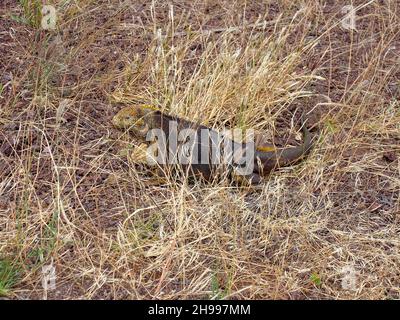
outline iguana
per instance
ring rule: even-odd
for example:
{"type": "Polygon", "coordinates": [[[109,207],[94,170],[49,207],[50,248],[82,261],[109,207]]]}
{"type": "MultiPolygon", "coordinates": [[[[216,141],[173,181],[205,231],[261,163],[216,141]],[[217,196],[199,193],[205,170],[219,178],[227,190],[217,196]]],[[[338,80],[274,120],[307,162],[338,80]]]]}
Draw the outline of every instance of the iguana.
{"type": "MultiPolygon", "coordinates": [[[[113,118],[113,125],[117,128],[128,131],[141,140],[145,141],[147,133],[152,129],[160,129],[165,133],[168,148],[169,142],[170,123],[176,122],[178,134],[182,129],[193,129],[198,133],[195,148],[198,148],[198,157],[201,158],[201,147],[206,142],[199,132],[203,129],[211,134],[205,137],[208,141],[213,133],[218,134],[218,132],[203,125],[175,116],[168,115],[162,112],[155,107],[147,105],[123,107],[113,118]]],[[[254,155],[253,160],[253,170],[243,176],[244,180],[252,184],[257,184],[261,182],[263,176],[276,168],[287,166],[296,162],[302,158],[311,148],[312,145],[310,133],[303,122],[303,129],[304,141],[302,145],[296,147],[282,148],[277,148],[273,145],[269,144],[257,145],[253,146],[254,155]]],[[[207,180],[210,180],[214,177],[218,167],[210,162],[206,163],[199,163],[181,164],[182,169],[189,169],[190,173],[194,175],[200,175],[207,180]]],[[[246,148],[246,144],[229,139],[228,143],[235,147],[241,147],[246,148]]],[[[227,167],[231,172],[232,166],[227,167]]]]}

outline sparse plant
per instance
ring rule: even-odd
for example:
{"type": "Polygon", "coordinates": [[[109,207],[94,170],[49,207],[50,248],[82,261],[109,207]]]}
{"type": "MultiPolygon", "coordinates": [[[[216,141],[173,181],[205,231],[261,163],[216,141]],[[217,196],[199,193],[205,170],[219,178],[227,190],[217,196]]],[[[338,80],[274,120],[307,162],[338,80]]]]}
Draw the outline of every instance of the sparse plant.
{"type": "Polygon", "coordinates": [[[19,0],[19,2],[23,9],[23,17],[24,21],[35,28],[39,28],[41,21],[42,14],[41,13],[42,4],[41,0],[19,0]]]}

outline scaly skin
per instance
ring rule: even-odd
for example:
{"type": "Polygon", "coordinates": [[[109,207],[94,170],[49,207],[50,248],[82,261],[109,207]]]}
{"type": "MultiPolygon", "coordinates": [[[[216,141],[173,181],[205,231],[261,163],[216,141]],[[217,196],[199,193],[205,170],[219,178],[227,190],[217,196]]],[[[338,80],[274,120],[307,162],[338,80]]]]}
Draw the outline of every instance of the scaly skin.
{"type": "MultiPolygon", "coordinates": [[[[208,129],[211,133],[215,131],[200,124],[191,122],[181,118],[164,114],[155,107],[148,105],[131,106],[121,109],[113,118],[112,122],[115,127],[132,133],[141,140],[145,142],[147,132],[152,129],[162,129],[166,136],[168,144],[169,125],[170,121],[176,121],[178,127],[178,131],[190,128],[195,130],[208,129]]],[[[253,184],[258,184],[262,180],[261,176],[264,176],[274,169],[292,164],[301,159],[310,149],[312,145],[310,135],[305,125],[303,125],[304,143],[298,147],[284,148],[276,148],[272,145],[267,143],[261,143],[255,148],[254,152],[255,160],[253,173],[241,177],[236,176],[241,181],[245,180],[253,184]]],[[[207,180],[211,180],[215,176],[216,166],[211,164],[199,164],[183,165],[182,163],[181,167],[196,176],[200,175],[207,180]]],[[[243,146],[245,144],[230,140],[231,145],[239,144],[243,146]]],[[[201,137],[198,143],[201,144],[201,137]]]]}

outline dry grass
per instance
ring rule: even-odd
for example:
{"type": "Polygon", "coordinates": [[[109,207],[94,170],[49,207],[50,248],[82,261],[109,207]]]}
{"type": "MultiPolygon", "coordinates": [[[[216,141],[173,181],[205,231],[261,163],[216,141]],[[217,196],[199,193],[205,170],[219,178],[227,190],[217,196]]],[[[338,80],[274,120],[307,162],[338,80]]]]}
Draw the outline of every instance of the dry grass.
{"type": "Polygon", "coordinates": [[[356,31],[345,30],[341,25],[343,1],[131,1],[81,1],[52,1],[58,11],[59,22],[57,31],[42,31],[26,5],[7,0],[0,5],[1,26],[0,101],[0,293],[13,298],[198,299],[328,299],[400,299],[400,222],[399,218],[400,164],[400,88],[400,7],[397,1],[352,2],[361,8],[357,11],[356,31]],[[167,111],[222,129],[228,127],[253,128],[264,132],[278,144],[295,143],[296,119],[301,110],[308,112],[318,138],[310,157],[301,164],[273,173],[262,186],[251,189],[236,188],[223,181],[207,184],[172,181],[164,185],[147,186],[145,182],[151,175],[146,167],[133,164],[126,156],[136,144],[131,138],[112,128],[110,118],[120,107],[132,103],[152,103],[167,111]],[[57,271],[56,289],[47,292],[42,286],[42,266],[53,263],[57,271]],[[345,267],[355,268],[356,277],[355,291],[342,288],[345,267]]]}

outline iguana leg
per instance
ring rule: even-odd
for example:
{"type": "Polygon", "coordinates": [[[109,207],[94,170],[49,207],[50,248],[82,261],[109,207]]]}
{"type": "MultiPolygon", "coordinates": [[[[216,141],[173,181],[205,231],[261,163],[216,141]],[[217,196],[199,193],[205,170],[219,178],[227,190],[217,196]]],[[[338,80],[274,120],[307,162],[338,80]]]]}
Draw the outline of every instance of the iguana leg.
{"type": "Polygon", "coordinates": [[[144,186],[148,187],[151,186],[155,186],[164,185],[168,183],[167,179],[164,177],[159,176],[155,176],[145,180],[141,180],[141,182],[144,186]]]}

